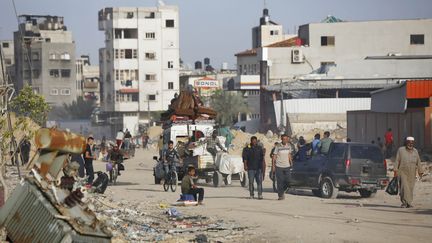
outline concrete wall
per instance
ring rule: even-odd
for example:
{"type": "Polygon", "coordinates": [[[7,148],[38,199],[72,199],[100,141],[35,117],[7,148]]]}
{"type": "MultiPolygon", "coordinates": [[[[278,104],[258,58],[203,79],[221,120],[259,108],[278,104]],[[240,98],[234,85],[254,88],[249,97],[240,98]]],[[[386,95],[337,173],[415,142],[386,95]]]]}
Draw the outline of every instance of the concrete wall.
{"type": "Polygon", "coordinates": [[[384,135],[388,128],[392,128],[396,147],[403,146],[403,139],[408,136],[414,136],[416,140],[416,147],[420,149],[431,149],[432,140],[431,139],[431,108],[415,109],[409,109],[404,113],[380,113],[369,111],[351,111],[347,112],[347,123],[348,129],[347,133],[349,138],[351,138],[353,142],[365,142],[369,143],[373,140],[377,141],[377,136],[384,140],[384,135]]]}
{"type": "MultiPolygon", "coordinates": [[[[353,110],[369,110],[370,108],[371,98],[317,98],[315,99],[292,99],[284,100],[283,111],[284,109],[284,114],[290,115],[293,114],[330,114],[329,118],[334,114],[344,114],[348,111],[353,110]]],[[[281,113],[280,101],[274,101],[274,109],[276,116],[277,127],[280,123],[280,111],[281,113]]],[[[316,118],[319,120],[319,117],[316,118]]]]}

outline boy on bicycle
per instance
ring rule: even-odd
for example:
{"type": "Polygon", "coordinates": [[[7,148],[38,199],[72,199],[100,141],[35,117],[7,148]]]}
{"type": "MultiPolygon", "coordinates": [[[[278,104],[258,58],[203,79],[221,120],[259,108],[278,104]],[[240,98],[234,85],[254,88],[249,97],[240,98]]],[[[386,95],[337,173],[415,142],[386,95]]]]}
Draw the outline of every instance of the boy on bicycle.
{"type": "Polygon", "coordinates": [[[173,143],[173,141],[169,141],[168,145],[168,149],[164,152],[163,158],[165,175],[166,178],[170,169],[170,166],[175,166],[175,162],[176,164],[178,162],[180,158],[178,153],[175,149],[173,143]]]}

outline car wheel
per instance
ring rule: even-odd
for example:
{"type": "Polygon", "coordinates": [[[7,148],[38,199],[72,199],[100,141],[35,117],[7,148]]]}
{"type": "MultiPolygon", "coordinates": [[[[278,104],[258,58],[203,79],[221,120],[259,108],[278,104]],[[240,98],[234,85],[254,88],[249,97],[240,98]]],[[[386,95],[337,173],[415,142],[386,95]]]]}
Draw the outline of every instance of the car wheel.
{"type": "Polygon", "coordinates": [[[220,187],[223,181],[223,176],[219,171],[215,171],[213,174],[213,183],[214,187],[220,187]]]}
{"type": "Polygon", "coordinates": [[[312,192],[314,196],[321,197],[321,191],[318,189],[312,189],[312,192]]]}
{"type": "Polygon", "coordinates": [[[320,191],[321,197],[326,198],[336,198],[339,190],[334,186],[333,182],[330,177],[326,177],[321,181],[320,186],[320,191]]]}
{"type": "Polygon", "coordinates": [[[359,189],[359,192],[362,198],[371,198],[375,196],[377,191],[378,190],[373,190],[359,189]]]}

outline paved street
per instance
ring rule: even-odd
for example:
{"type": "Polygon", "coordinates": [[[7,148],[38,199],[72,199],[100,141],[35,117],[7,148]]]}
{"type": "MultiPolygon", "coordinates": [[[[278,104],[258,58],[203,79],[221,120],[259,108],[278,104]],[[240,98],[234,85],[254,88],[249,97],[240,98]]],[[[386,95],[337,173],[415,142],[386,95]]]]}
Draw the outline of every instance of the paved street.
{"type": "MultiPolygon", "coordinates": [[[[200,214],[207,216],[214,216],[228,220],[233,219],[243,226],[252,227],[252,231],[257,233],[249,238],[264,242],[408,242],[431,242],[432,236],[432,188],[430,182],[419,182],[416,186],[414,209],[399,209],[400,203],[397,197],[390,196],[381,190],[374,199],[361,199],[357,193],[340,193],[338,199],[323,199],[315,197],[308,191],[298,191],[287,194],[286,201],[278,201],[276,194],[272,192],[270,179],[266,178],[264,185],[264,201],[247,199],[248,193],[246,189],[241,187],[239,181],[233,181],[232,185],[219,188],[215,188],[209,184],[202,185],[205,189],[205,205],[196,207],[181,207],[177,208],[183,213],[200,214]]],[[[151,158],[156,152],[149,150],[138,150],[135,158],[125,161],[126,170],[119,178],[119,183],[114,186],[110,186],[107,193],[115,193],[114,200],[127,200],[132,202],[147,201],[156,203],[165,202],[174,202],[179,198],[180,188],[175,193],[163,191],[162,185],[154,185],[152,170],[154,163],[151,158]]],[[[106,164],[97,160],[95,164],[96,170],[104,170],[106,164]]]]}

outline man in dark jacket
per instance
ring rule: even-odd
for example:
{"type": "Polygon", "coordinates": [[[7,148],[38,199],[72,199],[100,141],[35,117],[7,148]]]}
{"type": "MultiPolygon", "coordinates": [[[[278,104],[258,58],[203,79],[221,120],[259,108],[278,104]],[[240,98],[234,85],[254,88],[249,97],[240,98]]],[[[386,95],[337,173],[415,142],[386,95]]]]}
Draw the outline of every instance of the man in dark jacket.
{"type": "Polygon", "coordinates": [[[250,198],[253,199],[254,197],[254,179],[257,184],[258,195],[258,199],[263,199],[262,192],[263,170],[265,168],[264,155],[265,157],[264,151],[262,147],[258,145],[257,141],[257,137],[253,136],[251,139],[251,143],[245,149],[243,156],[244,168],[248,173],[250,198]]]}
{"type": "Polygon", "coordinates": [[[20,146],[19,150],[20,150],[22,166],[23,166],[28,163],[29,159],[30,152],[31,146],[31,144],[27,137],[24,137],[24,138],[20,144],[20,146]]]}

